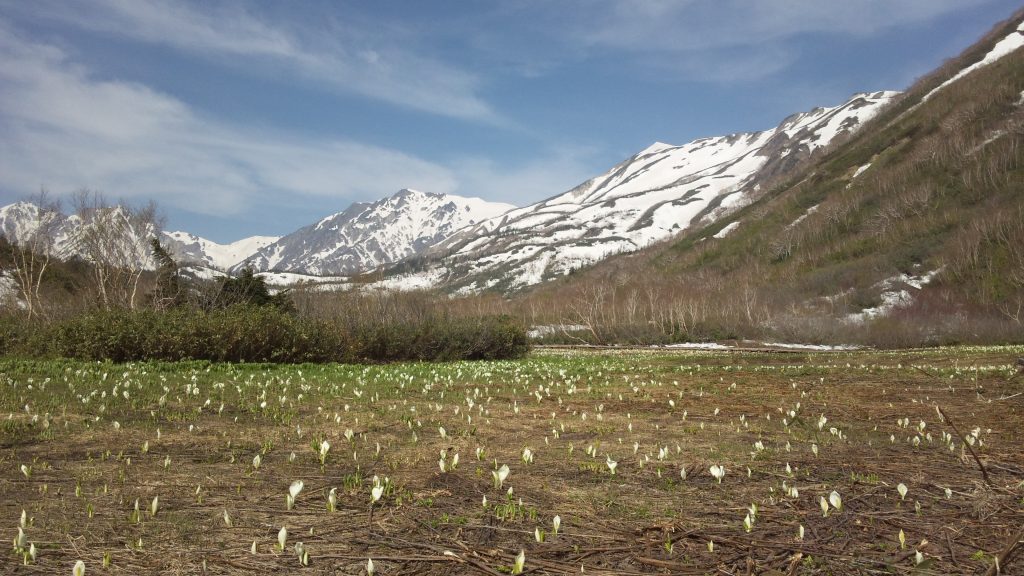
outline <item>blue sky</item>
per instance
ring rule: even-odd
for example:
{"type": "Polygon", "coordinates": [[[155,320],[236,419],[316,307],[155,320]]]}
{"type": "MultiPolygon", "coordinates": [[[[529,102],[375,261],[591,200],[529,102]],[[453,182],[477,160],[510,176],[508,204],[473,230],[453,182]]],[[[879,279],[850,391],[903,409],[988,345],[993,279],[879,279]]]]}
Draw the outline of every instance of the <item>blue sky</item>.
{"type": "Polygon", "coordinates": [[[902,88],[967,47],[1020,5],[1006,0],[665,0],[356,1],[178,2],[159,0],[0,0],[0,205],[22,199],[44,187],[59,198],[86,187],[112,199],[139,203],[153,198],[168,216],[167,229],[184,229],[223,243],[254,234],[285,234],[358,201],[375,200],[407,187],[525,205],[564,191],[657,141],[680,144],[699,137],[770,128],[792,112],[841,103],[855,92],[902,88]]]}

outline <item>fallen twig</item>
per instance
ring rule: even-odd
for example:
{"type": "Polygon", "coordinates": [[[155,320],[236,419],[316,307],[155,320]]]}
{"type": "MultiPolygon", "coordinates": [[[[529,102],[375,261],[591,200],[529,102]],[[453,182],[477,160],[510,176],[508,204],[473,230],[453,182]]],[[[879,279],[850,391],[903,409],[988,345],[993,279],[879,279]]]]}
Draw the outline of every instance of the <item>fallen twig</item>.
{"type": "Polygon", "coordinates": [[[995,576],[1002,573],[1006,566],[1008,560],[1017,547],[1024,543],[1024,528],[1022,528],[1011,540],[1001,552],[997,555],[993,564],[986,573],[985,576],[995,576]]]}
{"type": "Polygon", "coordinates": [[[984,480],[989,486],[994,486],[988,475],[987,471],[971,444],[967,442],[965,437],[960,432],[953,421],[948,415],[940,406],[936,405],[936,408],[945,420],[959,437],[970,453],[976,462],[980,469],[984,480]]]}

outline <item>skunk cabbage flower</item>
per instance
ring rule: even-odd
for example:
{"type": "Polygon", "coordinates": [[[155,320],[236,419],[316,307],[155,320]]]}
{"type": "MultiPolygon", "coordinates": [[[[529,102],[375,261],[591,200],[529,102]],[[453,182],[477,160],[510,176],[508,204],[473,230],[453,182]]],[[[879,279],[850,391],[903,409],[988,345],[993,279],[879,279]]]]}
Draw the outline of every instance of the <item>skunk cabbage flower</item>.
{"type": "Polygon", "coordinates": [[[516,558],[512,572],[513,575],[517,575],[522,573],[524,568],[525,562],[525,553],[522,549],[516,558]]]}
{"type": "Polygon", "coordinates": [[[842,507],[842,501],[841,497],[837,491],[832,491],[829,497],[829,501],[836,510],[841,511],[842,507]]]}
{"type": "Polygon", "coordinates": [[[557,536],[558,533],[560,528],[561,520],[559,515],[555,515],[552,521],[553,529],[553,533],[557,536]]]}
{"type": "Polygon", "coordinates": [[[614,475],[618,463],[610,458],[610,455],[606,455],[606,464],[609,469],[611,474],[614,475]]]}
{"type": "Polygon", "coordinates": [[[906,485],[902,483],[899,483],[896,488],[900,496],[901,500],[904,500],[907,493],[908,493],[908,489],[906,485]]]}
{"type": "Polygon", "coordinates": [[[278,534],[278,541],[281,551],[283,551],[285,547],[287,539],[288,532],[286,527],[282,527],[278,534]]]}
{"type": "Polygon", "coordinates": [[[716,479],[719,484],[722,480],[725,474],[725,468],[719,465],[714,465],[709,468],[710,474],[716,479]]]}
{"type": "Polygon", "coordinates": [[[369,558],[366,565],[366,571],[368,576],[374,576],[375,566],[372,559],[373,558],[369,558]]]}
{"type": "Polygon", "coordinates": [[[503,485],[503,483],[510,473],[509,467],[505,463],[497,470],[492,472],[495,487],[500,489],[503,485]]]}
{"type": "Polygon", "coordinates": [[[293,508],[297,495],[302,491],[304,484],[301,480],[297,480],[292,483],[289,488],[289,493],[286,497],[286,506],[289,511],[293,508]]]}
{"type": "Polygon", "coordinates": [[[75,564],[72,572],[73,576],[84,576],[86,572],[84,561],[78,560],[75,564]]]}
{"type": "Polygon", "coordinates": [[[384,487],[378,484],[371,488],[371,504],[377,502],[382,496],[384,491],[384,487]]]}

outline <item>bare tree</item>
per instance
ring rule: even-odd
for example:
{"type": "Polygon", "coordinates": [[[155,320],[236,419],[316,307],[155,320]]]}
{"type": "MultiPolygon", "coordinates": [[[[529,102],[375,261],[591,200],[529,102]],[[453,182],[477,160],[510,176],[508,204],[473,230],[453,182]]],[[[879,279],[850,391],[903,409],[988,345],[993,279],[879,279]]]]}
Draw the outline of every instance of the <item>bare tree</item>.
{"type": "Polygon", "coordinates": [[[44,315],[45,311],[41,294],[42,281],[51,260],[55,255],[55,237],[62,220],[59,201],[51,200],[46,189],[42,189],[27,201],[31,206],[32,213],[26,228],[15,238],[10,238],[16,246],[14,253],[14,272],[29,320],[44,315]]]}
{"type": "Polygon", "coordinates": [[[100,306],[106,309],[118,307],[134,309],[138,299],[139,283],[145,269],[154,267],[149,240],[158,237],[161,223],[155,204],[151,202],[140,208],[134,208],[123,204],[110,206],[101,194],[83,189],[74,197],[75,214],[81,220],[73,241],[74,251],[92,265],[92,276],[100,306]]]}

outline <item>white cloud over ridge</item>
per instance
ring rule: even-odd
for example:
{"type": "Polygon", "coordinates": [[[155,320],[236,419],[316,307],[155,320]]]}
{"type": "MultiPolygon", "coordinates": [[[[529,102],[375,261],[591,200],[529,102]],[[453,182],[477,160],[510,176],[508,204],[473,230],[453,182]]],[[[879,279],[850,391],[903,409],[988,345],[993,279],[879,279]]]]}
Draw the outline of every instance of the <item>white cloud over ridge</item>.
{"type": "Polygon", "coordinates": [[[429,190],[449,192],[457,186],[449,169],[399,151],[339,139],[305,138],[292,134],[262,132],[202,117],[181,101],[140,84],[96,79],[55,47],[28,40],[5,26],[0,25],[0,125],[5,135],[0,141],[0,186],[26,195],[44,185],[57,195],[87,186],[124,199],[145,198],[192,212],[219,215],[239,214],[253,203],[281,203],[322,199],[352,199],[386,193],[414,184],[429,190]]]}
{"type": "Polygon", "coordinates": [[[405,187],[505,201],[520,204],[554,195],[584,180],[593,169],[586,162],[593,150],[577,147],[549,148],[535,160],[500,162],[481,156],[463,155],[444,165],[396,150],[347,140],[255,129],[204,117],[182,101],[138,83],[99,79],[59,48],[29,39],[0,20],[0,132],[0,188],[11,201],[45,187],[58,196],[83,188],[96,189],[111,197],[128,201],[153,199],[165,206],[192,213],[229,217],[273,207],[283,211],[298,203],[336,207],[351,201],[376,199],[405,187]]]}

